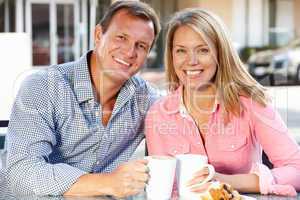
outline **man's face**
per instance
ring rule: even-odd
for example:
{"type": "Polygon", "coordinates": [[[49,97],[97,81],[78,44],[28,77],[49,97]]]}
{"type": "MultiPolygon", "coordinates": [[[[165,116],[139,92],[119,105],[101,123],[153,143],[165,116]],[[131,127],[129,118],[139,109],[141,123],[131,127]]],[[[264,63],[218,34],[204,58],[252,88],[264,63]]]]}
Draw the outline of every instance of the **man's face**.
{"type": "Polygon", "coordinates": [[[100,68],[101,75],[108,77],[115,81],[125,81],[135,74],[141,68],[145,61],[155,37],[153,23],[150,21],[145,20],[129,14],[127,10],[124,9],[117,12],[113,17],[108,28],[104,34],[101,27],[102,26],[96,26],[95,35],[95,49],[97,60],[97,67],[100,68]]]}

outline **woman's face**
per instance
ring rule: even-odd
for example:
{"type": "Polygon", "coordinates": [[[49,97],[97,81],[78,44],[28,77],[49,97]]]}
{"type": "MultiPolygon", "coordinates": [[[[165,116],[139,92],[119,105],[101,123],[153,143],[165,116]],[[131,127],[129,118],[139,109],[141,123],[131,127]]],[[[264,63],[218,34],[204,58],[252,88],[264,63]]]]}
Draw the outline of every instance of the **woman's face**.
{"type": "Polygon", "coordinates": [[[216,73],[217,68],[216,57],[217,57],[215,48],[211,49],[209,47],[202,37],[189,26],[184,25],[177,28],[174,34],[172,54],[174,68],[177,75],[181,83],[187,88],[195,90],[200,89],[209,85],[214,77],[216,73]]]}

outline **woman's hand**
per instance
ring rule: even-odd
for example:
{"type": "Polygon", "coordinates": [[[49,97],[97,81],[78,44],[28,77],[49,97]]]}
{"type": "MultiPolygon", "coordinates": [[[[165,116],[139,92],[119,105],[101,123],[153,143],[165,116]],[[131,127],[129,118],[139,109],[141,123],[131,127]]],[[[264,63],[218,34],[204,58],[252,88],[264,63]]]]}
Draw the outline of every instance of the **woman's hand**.
{"type": "Polygon", "coordinates": [[[192,192],[196,192],[199,193],[203,192],[208,189],[208,188],[211,184],[214,177],[211,178],[208,182],[204,183],[203,182],[208,177],[210,173],[209,174],[209,169],[206,167],[200,170],[195,173],[193,178],[187,183],[187,186],[190,187],[192,192]]]}
{"type": "MultiPolygon", "coordinates": [[[[223,174],[216,172],[215,171],[214,177],[211,179],[218,181],[222,183],[226,183],[232,186],[232,187],[240,192],[251,193],[258,193],[260,192],[259,187],[259,179],[257,175],[253,174],[235,174],[231,175],[223,174]]],[[[190,186],[192,192],[203,192],[208,189],[208,188],[213,181],[210,181],[204,184],[201,184],[206,177],[208,177],[209,173],[208,168],[203,169],[196,172],[193,179],[189,181],[187,185],[190,186]]]]}

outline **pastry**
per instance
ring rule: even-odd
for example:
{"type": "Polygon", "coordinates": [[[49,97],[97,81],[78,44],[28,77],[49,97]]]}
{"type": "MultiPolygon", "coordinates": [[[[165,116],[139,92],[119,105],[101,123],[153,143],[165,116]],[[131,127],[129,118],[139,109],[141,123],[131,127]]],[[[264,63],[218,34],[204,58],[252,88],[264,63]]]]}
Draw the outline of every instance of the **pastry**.
{"type": "Polygon", "coordinates": [[[241,197],[238,191],[234,190],[233,187],[228,184],[224,183],[217,182],[213,182],[207,190],[207,191],[201,194],[201,200],[241,200],[241,197]]]}

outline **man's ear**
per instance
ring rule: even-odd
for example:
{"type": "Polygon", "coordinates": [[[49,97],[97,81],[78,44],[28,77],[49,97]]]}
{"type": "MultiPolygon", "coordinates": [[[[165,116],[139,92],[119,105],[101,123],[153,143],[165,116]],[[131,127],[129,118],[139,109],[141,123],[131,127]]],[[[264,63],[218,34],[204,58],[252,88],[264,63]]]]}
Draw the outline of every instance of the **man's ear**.
{"type": "Polygon", "coordinates": [[[103,34],[101,25],[97,24],[95,27],[94,34],[94,41],[96,45],[101,39],[103,34]]]}

